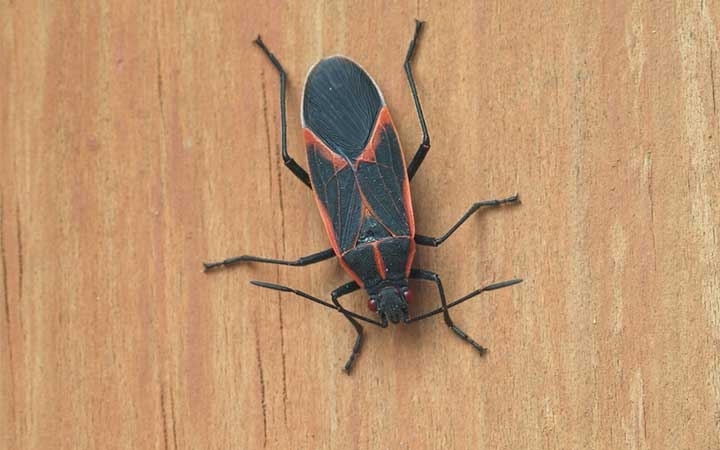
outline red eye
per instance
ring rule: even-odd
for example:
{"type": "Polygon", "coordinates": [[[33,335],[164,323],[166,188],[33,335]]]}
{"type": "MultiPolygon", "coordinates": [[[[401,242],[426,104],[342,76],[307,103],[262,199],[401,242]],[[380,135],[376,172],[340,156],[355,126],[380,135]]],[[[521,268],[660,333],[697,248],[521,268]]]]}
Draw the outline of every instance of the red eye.
{"type": "Polygon", "coordinates": [[[375,300],[371,298],[368,301],[368,306],[369,310],[373,312],[377,312],[377,304],[375,300]]]}
{"type": "Polygon", "coordinates": [[[404,298],[407,303],[411,303],[413,299],[413,295],[411,291],[409,290],[405,290],[403,293],[404,298]]]}

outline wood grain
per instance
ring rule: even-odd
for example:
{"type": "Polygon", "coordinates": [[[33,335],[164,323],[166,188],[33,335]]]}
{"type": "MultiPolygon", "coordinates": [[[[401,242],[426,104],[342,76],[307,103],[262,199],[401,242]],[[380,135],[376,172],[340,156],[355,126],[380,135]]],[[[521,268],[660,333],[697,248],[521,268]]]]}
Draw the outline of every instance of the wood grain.
{"type": "MultiPolygon", "coordinates": [[[[193,449],[264,448],[720,449],[720,118],[719,5],[711,1],[651,2],[647,1],[329,2],[41,2],[4,0],[0,5],[1,286],[0,331],[0,449],[193,449]],[[311,195],[283,166],[279,151],[278,79],[251,40],[260,32],[288,70],[289,145],[292,153],[305,165],[298,115],[303,76],[320,57],[341,52],[361,62],[382,88],[409,157],[421,137],[401,64],[416,16],[428,21],[414,67],[434,147],[412,185],[419,233],[440,234],[475,201],[521,193],[523,205],[479,214],[439,249],[420,249],[416,264],[439,272],[452,299],[492,281],[521,276],[525,283],[486,295],[455,310],[455,320],[491,351],[484,359],[452,335],[440,318],[405,327],[366,330],[366,345],[350,378],[340,371],[353,341],[353,330],[341,316],[296,298],[249,286],[251,278],[282,283],[324,296],[347,278],[334,260],[304,269],[253,265],[205,276],[199,262],[244,253],[293,258],[328,247],[311,195]]],[[[436,306],[433,286],[417,285],[417,310],[436,306]]],[[[366,302],[360,293],[350,302],[361,311],[366,302]]]]}

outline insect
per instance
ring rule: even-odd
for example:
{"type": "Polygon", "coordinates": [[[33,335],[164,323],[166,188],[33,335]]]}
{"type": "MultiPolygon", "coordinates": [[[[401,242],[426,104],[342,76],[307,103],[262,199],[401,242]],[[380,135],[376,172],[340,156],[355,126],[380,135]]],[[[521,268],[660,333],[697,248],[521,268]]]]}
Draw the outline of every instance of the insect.
{"type": "Polygon", "coordinates": [[[363,341],[363,322],[385,328],[390,323],[412,323],[441,313],[448,327],[483,355],[486,350],[456,325],[449,314],[451,308],[482,293],[520,283],[521,279],[503,281],[480,288],[452,302],[447,301],[439,275],[433,272],[413,267],[416,245],[438,247],[480,208],[519,203],[518,195],[502,199],[477,202],[440,238],[416,234],[409,184],[430,150],[430,139],[413,76],[411,63],[423,22],[416,20],[415,30],[404,61],[404,67],[422,132],[422,141],[410,163],[406,166],[397,133],[384,99],[375,81],[355,62],[343,56],[333,56],[319,61],[310,71],[305,82],[301,116],[310,174],[287,153],[285,93],[286,89],[286,73],[281,64],[259,36],[254,42],[264,53],[280,75],[281,149],[284,163],[301,182],[312,190],[332,247],[296,260],[283,260],[244,255],[204,264],[205,271],[250,262],[297,266],[306,266],[335,257],[353,280],[333,290],[331,303],[291,287],[253,280],[254,285],[283,292],[289,292],[339,312],[352,324],[357,334],[351,354],[343,369],[349,373],[361,349],[363,341]],[[411,317],[407,309],[412,296],[408,284],[408,279],[425,280],[436,284],[441,306],[422,315],[411,317]],[[378,316],[369,317],[347,309],[339,302],[340,298],[362,288],[369,294],[368,308],[378,316]]]}

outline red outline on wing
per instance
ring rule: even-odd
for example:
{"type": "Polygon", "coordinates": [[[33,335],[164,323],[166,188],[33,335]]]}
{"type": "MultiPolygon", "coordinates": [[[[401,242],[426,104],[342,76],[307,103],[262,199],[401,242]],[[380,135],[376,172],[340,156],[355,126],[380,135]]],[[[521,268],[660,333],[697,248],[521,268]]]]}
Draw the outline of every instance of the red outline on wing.
{"type": "MultiPolygon", "coordinates": [[[[341,253],[332,220],[325,206],[316,193],[317,188],[310,178],[313,190],[313,195],[322,219],[325,228],[332,247],[342,267],[360,287],[364,287],[364,284],[358,275],[348,266],[341,253]]],[[[306,144],[306,148],[312,148],[320,153],[321,157],[332,162],[336,172],[348,166],[348,162],[343,158],[330,150],[311,130],[304,128],[303,133],[306,144]]]]}
{"type": "MultiPolygon", "coordinates": [[[[385,104],[380,111],[374,128],[367,146],[356,160],[354,165],[356,169],[360,161],[368,163],[376,163],[376,151],[382,139],[382,134],[380,130],[385,127],[389,127],[397,138],[403,169],[405,175],[402,188],[403,194],[403,202],[408,221],[410,232],[410,237],[414,239],[415,231],[414,214],[412,205],[409,181],[407,174],[407,169],[398,134],[389,111],[385,104]]],[[[361,190],[360,190],[364,205],[370,210],[375,217],[377,217],[361,190]]]]}
{"type": "MultiPolygon", "coordinates": [[[[357,169],[359,162],[376,163],[376,151],[382,137],[381,129],[388,126],[397,138],[403,169],[405,174],[402,187],[404,208],[408,219],[410,244],[408,258],[405,273],[408,277],[415,255],[416,245],[414,241],[415,229],[414,214],[412,205],[409,181],[407,174],[407,169],[398,134],[386,104],[380,111],[368,144],[355,161],[353,169],[357,169]]],[[[316,188],[311,179],[314,197],[332,247],[343,268],[359,286],[363,288],[364,284],[358,275],[348,266],[341,253],[332,220],[325,206],[316,194],[316,188]]],[[[347,160],[331,150],[309,128],[304,128],[303,132],[306,148],[312,147],[314,151],[318,151],[323,158],[332,162],[336,173],[349,165],[347,160]]],[[[382,279],[386,279],[385,265],[378,248],[377,243],[373,244],[376,267],[382,279]]],[[[364,207],[363,216],[369,211],[374,217],[378,217],[369,203],[359,185],[358,190],[364,207]]],[[[391,235],[395,235],[388,230],[391,235]]]]}
{"type": "Polygon", "coordinates": [[[374,258],[377,272],[382,280],[385,280],[387,276],[387,270],[381,253],[379,249],[379,240],[371,244],[373,251],[374,258]]]}
{"type": "MultiPolygon", "coordinates": [[[[382,137],[381,129],[386,127],[390,128],[395,135],[399,146],[403,169],[405,175],[402,188],[403,194],[403,202],[407,216],[410,233],[408,237],[410,241],[408,256],[405,272],[405,277],[409,276],[416,251],[416,245],[414,240],[415,230],[414,214],[412,204],[409,180],[407,173],[407,168],[399,137],[388,108],[385,104],[379,112],[377,120],[368,144],[356,161],[355,165],[356,169],[360,161],[371,163],[376,163],[376,151],[381,141],[382,137]]],[[[374,252],[376,252],[376,265],[380,273],[382,279],[385,279],[385,266],[384,262],[380,256],[378,247],[374,244],[374,252]]],[[[367,209],[374,217],[378,217],[369,204],[361,188],[359,191],[364,204],[367,209]]],[[[393,233],[389,233],[396,237],[393,233]]]]}

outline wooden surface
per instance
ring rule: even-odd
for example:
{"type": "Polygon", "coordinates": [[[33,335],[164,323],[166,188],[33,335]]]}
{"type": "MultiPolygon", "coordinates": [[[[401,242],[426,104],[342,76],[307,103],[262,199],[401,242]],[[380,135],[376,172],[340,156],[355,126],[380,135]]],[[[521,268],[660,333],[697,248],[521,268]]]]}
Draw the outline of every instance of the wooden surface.
{"type": "MultiPolygon", "coordinates": [[[[0,449],[250,449],[257,448],[720,449],[720,202],[720,59],[718,2],[494,2],[292,2],[32,2],[4,0],[0,6],[1,285],[0,332],[0,449]],[[251,278],[282,283],[324,296],[348,279],[334,260],[304,269],[254,265],[211,275],[201,273],[201,261],[246,253],[295,259],[328,246],[311,194],[284,168],[279,151],[278,79],[251,40],[260,32],[288,70],[289,141],[291,153],[306,165],[298,117],[302,83],[308,68],[321,57],[342,52],[363,64],[382,88],[409,158],[421,137],[401,64],[416,16],[428,21],[414,68],[434,147],[412,185],[418,232],[439,235],[475,201],[521,193],[523,205],[478,214],[439,249],[419,249],[416,265],[439,271],[451,299],[485,284],[517,276],[525,283],[485,295],[453,311],[456,321],[491,351],[484,359],[450,333],[440,318],[408,326],[366,329],[366,344],[352,377],[341,372],[355,335],[342,316],[291,296],[249,286],[251,278]]],[[[437,306],[433,286],[416,285],[416,312],[437,306]]],[[[364,312],[365,296],[358,294],[348,303],[364,312]]]]}

